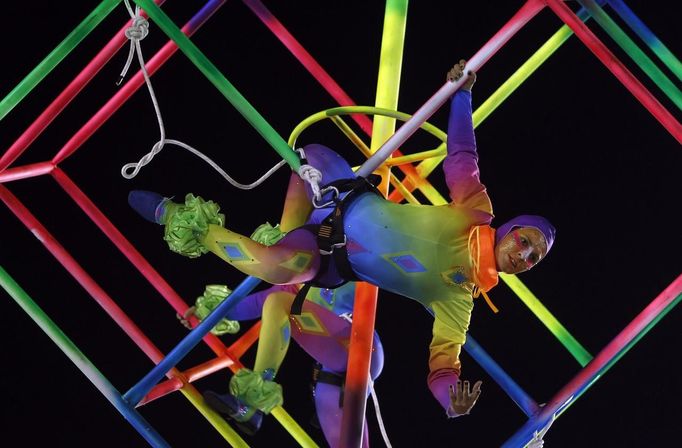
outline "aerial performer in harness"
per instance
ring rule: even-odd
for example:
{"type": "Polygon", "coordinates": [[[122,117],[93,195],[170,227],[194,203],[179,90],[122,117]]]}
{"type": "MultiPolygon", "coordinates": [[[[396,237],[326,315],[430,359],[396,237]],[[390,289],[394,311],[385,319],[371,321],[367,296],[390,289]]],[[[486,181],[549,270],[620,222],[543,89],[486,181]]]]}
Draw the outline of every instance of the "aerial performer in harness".
{"type": "MultiPolygon", "coordinates": [[[[269,247],[224,227],[225,219],[214,202],[188,194],[183,205],[153,192],[133,191],[128,198],[131,206],[147,219],[164,226],[164,238],[171,250],[191,258],[212,252],[242,272],[275,285],[305,284],[304,293],[309,285],[334,289],[349,281],[365,281],[385,290],[419,301],[434,318],[429,360],[428,387],[448,418],[469,414],[481,392],[481,382],[461,381],[460,351],[466,339],[475,298],[490,291],[498,282],[498,272],[516,274],[532,268],[546,256],[554,241],[555,229],[547,219],[536,215],[521,215],[495,228],[491,227],[494,216],[491,201],[479,175],[477,150],[472,120],[471,90],[476,78],[475,73],[467,73],[468,79],[451,98],[446,155],[443,168],[451,202],[440,206],[393,203],[375,192],[369,178],[357,177],[344,159],[331,149],[319,144],[310,144],[303,148],[307,163],[319,169],[326,184],[337,189],[326,193],[313,209],[311,202],[312,190],[296,175],[292,175],[286,199],[282,225],[285,237],[269,247]]],[[[273,372],[255,370],[233,375],[230,385],[231,394],[243,405],[245,421],[254,408],[268,413],[271,409],[252,397],[279,387],[273,380],[273,372]]],[[[461,60],[448,72],[447,79],[453,83],[464,75],[465,61],[461,60]]],[[[299,310],[295,300],[293,314],[299,310]]]]}

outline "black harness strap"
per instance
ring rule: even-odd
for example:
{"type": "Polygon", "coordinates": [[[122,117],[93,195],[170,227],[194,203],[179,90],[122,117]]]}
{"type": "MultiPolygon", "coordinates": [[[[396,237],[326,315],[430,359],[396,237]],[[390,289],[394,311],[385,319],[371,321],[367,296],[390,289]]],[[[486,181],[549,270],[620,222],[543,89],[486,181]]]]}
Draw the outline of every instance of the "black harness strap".
{"type": "Polygon", "coordinates": [[[381,179],[379,175],[371,174],[368,178],[360,177],[349,179],[340,179],[324,186],[323,188],[333,187],[337,189],[340,194],[348,192],[342,199],[334,198],[335,208],[322,222],[319,226],[313,225],[303,226],[317,235],[317,242],[321,256],[320,260],[321,264],[317,274],[313,279],[305,283],[298,292],[292,304],[290,314],[295,315],[301,315],[304,300],[311,286],[330,288],[337,288],[350,281],[358,281],[357,277],[353,271],[349,261],[346,246],[346,236],[344,230],[343,218],[346,206],[359,195],[366,192],[372,192],[381,195],[376,186],[381,179]],[[324,276],[329,268],[331,257],[333,257],[336,270],[343,280],[341,283],[335,285],[321,284],[318,280],[324,276]]]}
{"type": "Polygon", "coordinates": [[[314,368],[313,377],[313,392],[315,386],[318,382],[337,386],[340,388],[339,403],[339,408],[342,408],[343,406],[345,387],[345,374],[337,374],[321,370],[322,366],[321,364],[317,363],[314,368]]]}

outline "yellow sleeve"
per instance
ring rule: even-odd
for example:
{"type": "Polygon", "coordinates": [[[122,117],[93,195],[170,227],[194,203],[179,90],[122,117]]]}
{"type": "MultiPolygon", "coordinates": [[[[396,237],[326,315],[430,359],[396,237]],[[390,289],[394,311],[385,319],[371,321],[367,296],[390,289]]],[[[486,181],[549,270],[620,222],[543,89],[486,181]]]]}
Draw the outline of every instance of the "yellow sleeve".
{"type": "Polygon", "coordinates": [[[434,314],[433,335],[430,347],[429,365],[431,373],[441,369],[455,369],[459,374],[461,367],[459,357],[462,345],[465,343],[471,315],[473,308],[473,302],[468,293],[462,289],[462,295],[453,297],[446,301],[433,302],[430,307],[434,314]]]}

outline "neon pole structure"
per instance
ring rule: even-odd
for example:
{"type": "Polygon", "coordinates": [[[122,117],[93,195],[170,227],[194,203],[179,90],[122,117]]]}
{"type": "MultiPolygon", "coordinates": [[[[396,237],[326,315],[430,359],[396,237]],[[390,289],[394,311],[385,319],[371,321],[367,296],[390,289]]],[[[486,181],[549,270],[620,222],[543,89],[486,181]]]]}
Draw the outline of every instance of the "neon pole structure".
{"type": "Polygon", "coordinates": [[[682,143],[682,126],[660,103],[589,29],[572,11],[563,1],[555,0],[545,0],[547,4],[557,15],[563,21],[571,28],[578,38],[582,41],[631,93],[670,133],[678,142],[682,143]]]}
{"type": "Polygon", "coordinates": [[[659,58],[677,77],[682,82],[682,64],[677,58],[633,12],[622,0],[607,0],[608,4],[649,47],[659,58]]]}
{"type": "Polygon", "coordinates": [[[653,62],[625,33],[606,13],[594,0],[577,0],[583,7],[588,10],[590,14],[595,20],[609,35],[639,66],[657,85],[671,100],[679,109],[682,109],[682,93],[653,62]]]}
{"type": "Polygon", "coordinates": [[[538,415],[531,419],[513,436],[504,444],[502,448],[512,448],[523,446],[533,437],[532,433],[568,408],[580,396],[661,319],[682,300],[682,275],[675,280],[660,294],[598,354],[590,364],[583,369],[548,402],[538,415]]]}
{"type": "MultiPolygon", "coordinates": [[[[374,331],[378,290],[376,286],[361,282],[357,282],[353,311],[353,318],[346,377],[344,388],[344,404],[339,443],[341,447],[362,447],[366,400],[368,389],[371,355],[374,331]]],[[[397,109],[408,4],[408,0],[387,0],[385,9],[375,106],[390,109],[397,109]]],[[[378,116],[374,118],[370,150],[375,151],[394,133],[396,122],[395,118],[378,116]]],[[[382,181],[379,188],[383,195],[387,195],[391,169],[384,167],[382,171],[382,181]]]]}
{"type": "MultiPolygon", "coordinates": [[[[239,365],[239,362],[225,357],[226,349],[214,336],[207,333],[212,326],[208,323],[202,328],[197,327],[166,359],[118,307],[30,213],[4,186],[0,185],[0,197],[5,203],[43,243],[48,249],[126,332],[155,363],[161,360],[160,365],[156,368],[126,394],[140,404],[148,402],[173,390],[180,390],[209,420],[233,446],[246,446],[245,442],[220,417],[203,405],[203,401],[197,391],[187,383],[193,379],[199,378],[220,368],[239,365]],[[220,357],[185,372],[178,372],[172,367],[201,339],[203,335],[211,347],[220,357]],[[171,379],[149,391],[155,380],[158,381],[165,373],[171,379]],[[235,436],[231,439],[222,432],[235,436]]],[[[571,342],[572,337],[551,315],[523,284],[511,275],[505,281],[524,301],[533,312],[554,332],[584,368],[582,372],[561,390],[546,407],[539,410],[536,403],[522,391],[480,347],[472,338],[464,347],[495,379],[531,420],[508,442],[515,446],[527,442],[532,435],[532,431],[543,426],[565,410],[592,384],[625,354],[651,328],[682,299],[682,276],[679,277],[658,297],[594,359],[575,341],[571,342]]],[[[125,41],[115,37],[105,47],[64,91],[38,118],[0,159],[0,183],[10,182],[50,173],[59,184],[117,246],[170,303],[177,310],[183,310],[186,306],[177,295],[153,269],[132,247],[107,219],[78,188],[57,165],[79,147],[127,98],[122,96],[112,98],[108,105],[117,104],[100,115],[94,122],[99,124],[81,129],[57,155],[51,162],[42,162],[6,169],[31,143],[97,72],[100,68],[125,41]]],[[[545,1],[556,14],[576,31],[578,36],[663,125],[676,139],[680,140],[680,125],[630,73],[578,19],[585,20],[585,7],[576,16],[564,5],[554,0],[545,1]]],[[[0,103],[0,120],[33,89],[119,2],[105,1],[76,29],[0,103]]],[[[287,144],[285,150],[278,135],[271,135],[269,126],[260,116],[243,98],[183,34],[183,50],[198,67],[257,129],[272,146],[279,152],[292,152],[287,144]]],[[[592,0],[580,1],[587,7],[597,20],[640,65],[653,78],[660,80],[659,87],[666,87],[674,102],[680,90],[668,88],[670,83],[653,64],[624,34],[592,0]]],[[[524,6],[499,33],[469,61],[468,69],[476,70],[472,60],[480,67],[490,57],[522,26],[536,14],[540,1],[527,1],[524,6]],[[524,23],[514,29],[516,20],[524,23]],[[499,41],[492,45],[491,41],[499,41]]],[[[621,1],[609,1],[609,3],[640,36],[675,74],[680,79],[680,62],[669,51],[621,1]]],[[[92,370],[94,367],[87,361],[84,372],[89,378],[124,416],[131,406],[100,373],[92,370]]],[[[532,57],[531,67],[536,67],[571,35],[565,26],[532,57]]],[[[153,431],[137,412],[133,409],[136,428],[152,446],[168,446],[165,442],[153,431]]],[[[149,0],[139,0],[148,5],[157,17],[153,20],[164,22],[162,28],[166,28],[167,35],[180,33],[176,26],[149,0]]],[[[491,108],[480,107],[474,114],[474,125],[479,123],[514,89],[505,91],[500,87],[501,94],[491,102],[491,108]],[[486,114],[477,119],[478,111],[486,114]]],[[[275,24],[279,23],[273,17],[267,18],[263,11],[270,14],[258,0],[243,0],[263,20],[275,24]]],[[[16,292],[18,287],[0,266],[0,282],[5,289],[14,291],[11,295],[22,295],[16,292]]],[[[212,1],[208,3],[188,24],[201,15],[204,22],[221,2],[212,1]]],[[[171,40],[157,55],[160,66],[177,48],[171,40]]],[[[239,286],[245,290],[231,296],[232,305],[239,299],[256,279],[248,278],[239,286]]],[[[420,165],[420,174],[426,175],[430,172],[428,164],[437,165],[436,157],[420,165]]],[[[303,446],[316,446],[304,433],[300,437],[293,435],[303,446]]],[[[380,102],[379,94],[386,85],[380,72],[377,94],[377,106],[380,102]]],[[[519,83],[530,75],[532,71],[518,75],[508,82],[519,83]]],[[[402,141],[395,144],[396,147],[425,122],[428,116],[412,130],[408,128],[402,141]]],[[[73,353],[69,357],[81,358],[72,342],[64,344],[73,353]]],[[[460,86],[455,83],[447,83],[434,97],[446,88],[451,89],[450,95],[460,86]]],[[[288,419],[295,424],[280,407],[272,411],[278,419],[281,411],[284,420],[288,419]]],[[[245,350],[250,342],[240,340],[233,346],[245,350]]],[[[326,88],[333,79],[315,76],[326,88]]],[[[362,428],[355,427],[353,438],[359,434],[357,442],[361,442],[362,428]]],[[[213,313],[217,322],[219,314],[226,314],[230,307],[226,305],[221,313],[213,313]]],[[[137,88],[144,82],[139,72],[136,80],[137,88]]],[[[360,412],[364,413],[364,394],[359,402],[361,407],[360,412]]],[[[372,149],[376,148],[376,142],[383,142],[383,139],[372,139],[372,149]]],[[[282,30],[268,25],[273,32],[282,34],[282,30]]],[[[371,331],[373,327],[373,314],[372,312],[369,345],[371,350],[371,331]]],[[[35,312],[46,317],[40,308],[35,312]]],[[[406,182],[415,182],[414,177],[410,177],[406,182]]],[[[404,34],[405,13],[402,17],[404,34]]],[[[126,86],[134,85],[132,78],[126,86]]],[[[364,372],[364,379],[366,382],[368,372],[364,372]]],[[[191,34],[184,26],[183,32],[191,34]]],[[[308,66],[313,58],[308,56],[308,66]]],[[[422,179],[424,185],[431,185],[422,179]]],[[[395,93],[397,102],[397,83],[395,93]]],[[[132,94],[133,90],[128,92],[128,97],[132,94]]],[[[406,9],[406,0],[402,6],[406,9]]],[[[384,55],[382,50],[382,68],[384,55]]]]}
{"type": "MultiPolygon", "coordinates": [[[[341,106],[351,106],[356,104],[352,99],[296,39],[284,26],[265,6],[260,0],[242,0],[267,27],[273,33],[320,84],[337,102],[341,106]]],[[[427,195],[437,191],[428,183],[423,180],[412,165],[405,165],[398,168],[414,183],[420,185],[427,195]]],[[[353,115],[352,118],[367,135],[372,136],[372,123],[365,115],[353,115]]],[[[394,154],[398,156],[402,154],[397,149],[394,154]]]]}
{"type": "Polygon", "coordinates": [[[46,76],[105,18],[119,4],[121,0],[104,0],[51,52],[51,53],[22,80],[0,103],[0,121],[46,76]]]}
{"type": "Polygon", "coordinates": [[[171,447],[168,443],[163,439],[134,407],[121,398],[121,394],[78,348],[45,313],[21,287],[12,279],[2,266],[0,266],[0,284],[8,293],[78,368],[122,415],[140,434],[149,444],[155,447],[171,447]]]}

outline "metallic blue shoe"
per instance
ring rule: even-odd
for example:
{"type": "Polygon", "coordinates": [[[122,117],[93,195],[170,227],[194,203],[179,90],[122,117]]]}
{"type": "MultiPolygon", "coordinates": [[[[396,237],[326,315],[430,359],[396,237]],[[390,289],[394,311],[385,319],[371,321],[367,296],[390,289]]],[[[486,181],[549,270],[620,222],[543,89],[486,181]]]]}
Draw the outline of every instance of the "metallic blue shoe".
{"type": "Polygon", "coordinates": [[[250,407],[234,396],[230,394],[220,394],[209,390],[202,393],[206,404],[225,417],[234,421],[235,424],[240,430],[249,435],[253,435],[261,428],[263,417],[263,412],[257,409],[250,417],[246,417],[251,410],[250,407]]]}
{"type": "Polygon", "coordinates": [[[128,203],[133,209],[145,219],[153,223],[159,224],[163,224],[162,219],[165,213],[165,205],[170,202],[170,200],[154,192],[142,190],[132,190],[128,196],[128,203]]]}

